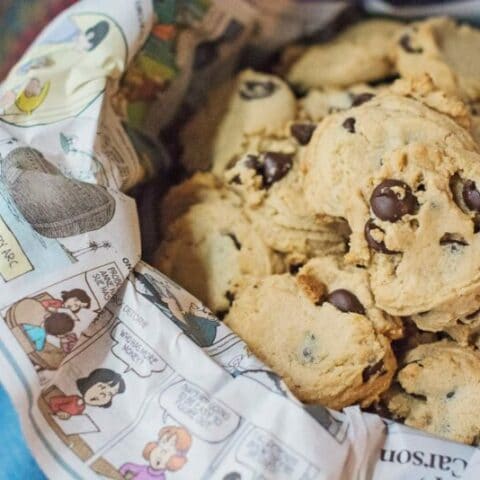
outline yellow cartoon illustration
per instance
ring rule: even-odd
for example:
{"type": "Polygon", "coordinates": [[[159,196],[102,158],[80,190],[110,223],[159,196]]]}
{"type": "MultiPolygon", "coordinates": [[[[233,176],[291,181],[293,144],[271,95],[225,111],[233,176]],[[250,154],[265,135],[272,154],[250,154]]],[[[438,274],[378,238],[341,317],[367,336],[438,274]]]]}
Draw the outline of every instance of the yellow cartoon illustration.
{"type": "Polygon", "coordinates": [[[43,33],[11,72],[0,88],[0,121],[22,126],[29,126],[52,123],[79,114],[95,100],[105,89],[108,78],[118,78],[124,70],[127,56],[127,47],[123,33],[113,19],[105,15],[89,13],[79,13],[64,17],[58,25],[54,23],[43,33]]]}
{"type": "Polygon", "coordinates": [[[15,104],[20,111],[25,113],[30,114],[40,106],[44,101],[48,93],[50,85],[50,80],[42,84],[38,78],[31,78],[24,89],[19,94],[15,101],[15,104]]]}

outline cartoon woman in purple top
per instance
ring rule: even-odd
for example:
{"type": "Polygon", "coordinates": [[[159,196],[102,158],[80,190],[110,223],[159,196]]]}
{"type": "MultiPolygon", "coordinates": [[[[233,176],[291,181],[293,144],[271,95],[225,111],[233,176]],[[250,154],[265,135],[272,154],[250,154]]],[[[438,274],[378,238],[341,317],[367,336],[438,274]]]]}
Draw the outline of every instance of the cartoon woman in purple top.
{"type": "Polygon", "coordinates": [[[192,440],[190,433],[184,427],[166,426],[160,430],[157,442],[150,442],[145,445],[143,452],[143,457],[150,463],[147,465],[141,465],[133,463],[126,463],[121,466],[120,473],[127,478],[134,480],[166,480],[165,471],[176,471],[181,469],[186,464],[187,460],[186,455],[191,446],[192,440]],[[130,477],[126,477],[129,473],[130,477]]]}

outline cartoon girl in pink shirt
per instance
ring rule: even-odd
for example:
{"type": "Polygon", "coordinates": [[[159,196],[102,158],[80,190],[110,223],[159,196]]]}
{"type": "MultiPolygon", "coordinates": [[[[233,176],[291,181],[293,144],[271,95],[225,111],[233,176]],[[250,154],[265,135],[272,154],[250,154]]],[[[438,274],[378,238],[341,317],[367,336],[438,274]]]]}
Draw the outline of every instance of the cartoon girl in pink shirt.
{"type": "Polygon", "coordinates": [[[190,433],[184,427],[166,426],[160,430],[157,442],[150,442],[145,445],[143,452],[143,457],[149,462],[148,465],[141,465],[133,463],[126,463],[121,466],[120,472],[123,476],[132,480],[166,480],[165,471],[175,471],[179,470],[186,464],[187,460],[186,455],[191,446],[192,440],[190,433]]]}

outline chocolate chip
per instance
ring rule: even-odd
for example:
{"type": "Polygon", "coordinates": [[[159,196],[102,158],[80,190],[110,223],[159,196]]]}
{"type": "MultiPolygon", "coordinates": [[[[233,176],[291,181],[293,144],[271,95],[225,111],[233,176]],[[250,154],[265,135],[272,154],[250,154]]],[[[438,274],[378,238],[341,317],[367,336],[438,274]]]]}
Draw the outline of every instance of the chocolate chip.
{"type": "Polygon", "coordinates": [[[456,245],[468,246],[468,242],[459,234],[446,232],[440,239],[439,243],[441,245],[458,244],[456,245]]]}
{"type": "Polygon", "coordinates": [[[372,377],[378,373],[379,374],[385,373],[384,370],[384,364],[382,359],[374,364],[366,367],[363,371],[362,374],[362,379],[364,383],[366,382],[372,377]]]}
{"type": "Polygon", "coordinates": [[[241,245],[241,244],[237,238],[233,233],[227,233],[227,236],[230,237],[234,244],[237,250],[240,250],[242,246],[241,245]]]}
{"type": "Polygon", "coordinates": [[[247,168],[249,168],[254,170],[258,173],[262,173],[262,165],[259,161],[258,156],[251,154],[247,154],[245,158],[242,161],[243,165],[247,168]]]}
{"type": "Polygon", "coordinates": [[[234,184],[242,184],[241,180],[240,175],[236,175],[227,183],[234,184]]]}
{"type": "Polygon", "coordinates": [[[235,299],[235,295],[232,292],[228,291],[225,294],[225,296],[229,302],[230,305],[230,307],[235,299]]]}
{"type": "Polygon", "coordinates": [[[221,321],[223,321],[223,320],[228,313],[228,310],[223,310],[215,312],[215,316],[221,321]]]}
{"type": "Polygon", "coordinates": [[[394,254],[399,252],[389,250],[386,246],[383,240],[382,241],[376,240],[372,234],[372,232],[377,231],[384,234],[386,232],[379,227],[374,223],[373,219],[369,219],[365,225],[364,232],[365,237],[368,244],[371,248],[379,252],[387,254],[394,254]]]}
{"type": "Polygon", "coordinates": [[[245,81],[241,87],[239,94],[242,99],[247,100],[252,100],[264,98],[271,96],[278,87],[275,83],[271,81],[267,81],[263,82],[250,80],[251,81],[245,81]]]}
{"type": "Polygon", "coordinates": [[[372,99],[375,95],[371,93],[367,92],[362,93],[357,95],[353,95],[352,93],[352,102],[351,106],[354,107],[359,106],[366,102],[367,102],[372,99]]]}
{"type": "Polygon", "coordinates": [[[289,266],[289,270],[290,274],[295,275],[297,274],[300,269],[303,265],[303,263],[294,263],[289,266]]]}
{"type": "Polygon", "coordinates": [[[302,357],[303,355],[304,359],[310,363],[314,361],[314,358],[312,350],[310,348],[306,347],[307,348],[304,348],[302,352],[302,357]]]}
{"type": "Polygon", "coordinates": [[[293,137],[297,140],[300,145],[306,145],[309,143],[313,133],[317,125],[306,123],[297,123],[290,126],[290,131],[293,137]]]}
{"type": "Polygon", "coordinates": [[[355,133],[355,122],[356,122],[355,118],[351,117],[349,117],[342,123],[342,127],[344,128],[351,133],[355,133]]]}
{"type": "Polygon", "coordinates": [[[279,152],[267,152],[264,154],[263,173],[263,177],[264,185],[268,187],[285,176],[290,170],[293,164],[292,159],[293,155],[279,152]]]}
{"type": "Polygon", "coordinates": [[[304,98],[308,93],[309,90],[304,86],[299,84],[292,84],[294,85],[290,85],[291,89],[293,92],[296,98],[301,99],[299,98],[304,98]]]}
{"type": "Polygon", "coordinates": [[[409,224],[412,230],[415,231],[419,228],[419,223],[417,219],[416,218],[409,220],[409,224]]]}
{"type": "Polygon", "coordinates": [[[480,215],[478,214],[477,213],[473,219],[474,229],[474,233],[478,233],[480,230],[480,215]]]}
{"type": "Polygon", "coordinates": [[[372,87],[375,87],[383,85],[387,85],[392,84],[392,83],[400,78],[400,76],[396,74],[385,77],[375,80],[370,81],[369,80],[368,85],[372,87]]]}
{"type": "Polygon", "coordinates": [[[237,164],[238,160],[239,160],[237,156],[233,156],[228,162],[226,166],[226,168],[227,170],[232,168],[237,164]]]}
{"type": "Polygon", "coordinates": [[[383,181],[374,189],[370,198],[370,204],[375,215],[382,220],[391,222],[395,222],[407,214],[413,214],[418,207],[418,203],[409,186],[400,180],[388,179],[383,181]]]}
{"type": "Polygon", "coordinates": [[[455,391],[451,391],[447,393],[446,396],[447,398],[451,398],[455,395],[455,391]]]}
{"type": "Polygon", "coordinates": [[[423,52],[423,49],[419,47],[420,48],[416,48],[412,47],[411,42],[410,44],[411,40],[410,35],[406,34],[400,38],[399,43],[406,52],[410,53],[419,54],[423,52]]]}
{"type": "Polygon", "coordinates": [[[419,191],[424,192],[426,189],[424,184],[422,183],[421,183],[417,186],[416,191],[419,191]]]}
{"type": "Polygon", "coordinates": [[[480,191],[477,190],[475,182],[471,180],[465,180],[462,192],[463,199],[468,208],[474,211],[480,212],[480,191]]]}
{"type": "Polygon", "coordinates": [[[409,395],[417,400],[424,402],[428,401],[427,400],[427,397],[424,395],[412,393],[409,393],[409,395]]]}
{"type": "Polygon", "coordinates": [[[351,292],[345,289],[337,289],[330,293],[327,297],[326,301],[332,304],[339,310],[343,312],[349,312],[361,314],[365,314],[365,310],[363,306],[355,295],[351,292]]]}
{"type": "Polygon", "coordinates": [[[466,319],[471,320],[477,316],[480,312],[480,309],[478,309],[473,312],[465,316],[466,319]]]}

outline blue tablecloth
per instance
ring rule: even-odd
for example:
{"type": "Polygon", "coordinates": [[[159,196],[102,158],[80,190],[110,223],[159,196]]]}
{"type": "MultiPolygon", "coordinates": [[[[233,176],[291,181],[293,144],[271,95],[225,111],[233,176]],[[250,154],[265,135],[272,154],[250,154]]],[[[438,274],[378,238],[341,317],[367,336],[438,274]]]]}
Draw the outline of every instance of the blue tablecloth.
{"type": "Polygon", "coordinates": [[[47,478],[44,475],[33,458],[26,444],[19,424],[19,420],[15,410],[6,392],[0,384],[0,424],[1,428],[0,441],[0,480],[43,480],[47,478]]]}

